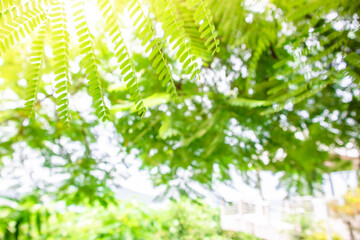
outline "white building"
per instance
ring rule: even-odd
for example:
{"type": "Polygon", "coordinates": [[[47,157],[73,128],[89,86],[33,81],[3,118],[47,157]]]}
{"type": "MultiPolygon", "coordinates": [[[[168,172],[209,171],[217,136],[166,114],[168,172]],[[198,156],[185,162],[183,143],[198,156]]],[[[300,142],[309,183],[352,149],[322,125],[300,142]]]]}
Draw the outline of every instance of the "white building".
{"type": "Polygon", "coordinates": [[[257,199],[251,198],[247,195],[240,199],[226,203],[225,200],[221,208],[221,227],[225,230],[236,231],[248,233],[265,240],[288,240],[292,239],[292,233],[299,232],[299,226],[289,222],[289,216],[293,215],[307,213],[307,216],[311,218],[311,222],[316,223],[321,223],[328,236],[328,240],[331,240],[331,235],[335,234],[342,237],[342,239],[346,240],[350,239],[347,227],[341,220],[328,217],[326,200],[324,198],[302,197],[294,198],[290,200],[278,201],[264,201],[259,195],[257,199]]]}

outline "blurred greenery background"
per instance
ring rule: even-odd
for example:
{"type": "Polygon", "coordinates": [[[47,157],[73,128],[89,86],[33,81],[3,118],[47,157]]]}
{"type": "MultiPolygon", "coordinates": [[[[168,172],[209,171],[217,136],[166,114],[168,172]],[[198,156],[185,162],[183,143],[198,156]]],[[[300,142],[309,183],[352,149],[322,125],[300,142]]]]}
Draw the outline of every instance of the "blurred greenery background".
{"type": "Polygon", "coordinates": [[[194,239],[199,240],[207,239],[211,240],[222,239],[256,240],[257,238],[248,234],[231,232],[222,230],[220,226],[220,215],[219,210],[211,207],[199,200],[191,200],[183,198],[178,201],[172,201],[165,208],[159,209],[154,209],[134,201],[123,201],[116,204],[112,204],[106,207],[101,206],[81,207],[68,207],[54,203],[42,204],[34,196],[25,197],[19,202],[15,201],[16,207],[1,207],[0,218],[0,236],[4,239],[80,239],[122,239],[126,240],[155,239],[177,239],[190,240],[194,239]]]}
{"type": "MultiPolygon", "coordinates": [[[[171,0],[184,26],[184,35],[200,68],[201,76],[196,82],[190,77],[169,41],[170,36],[164,29],[164,22],[157,0],[140,1],[148,14],[147,22],[154,30],[168,65],[178,97],[174,99],[159,78],[159,72],[143,46],[141,36],[132,25],[134,19],[129,18],[126,6],[129,1],[112,1],[133,64],[146,113],[141,117],[136,114],[136,102],[131,96],[117,55],[116,44],[110,35],[110,27],[93,0],[84,1],[86,24],[89,32],[88,36],[105,105],[109,107],[108,119],[102,123],[87,79],[90,74],[83,61],[86,57],[70,1],[1,1],[0,22],[0,192],[4,200],[0,210],[0,238],[7,239],[255,239],[250,235],[222,230],[220,223],[221,211],[206,204],[202,190],[213,193],[217,183],[232,187],[236,184],[234,174],[259,194],[262,202],[268,186],[263,173],[274,175],[282,199],[287,200],[302,196],[330,199],[328,204],[329,212],[347,226],[350,238],[355,239],[359,233],[359,208],[360,154],[360,33],[359,28],[360,2],[355,0],[304,0],[294,1],[280,0],[262,1],[232,0],[224,1],[212,0],[204,1],[207,13],[211,13],[211,39],[220,51],[208,52],[205,36],[199,30],[199,23],[193,19],[197,10],[184,0],[171,0]],[[34,117],[25,106],[34,68],[33,63],[39,29],[35,19],[22,28],[18,24],[33,13],[28,6],[38,2],[65,5],[65,10],[58,16],[66,16],[66,27],[58,33],[65,42],[58,43],[51,28],[44,27],[47,23],[54,24],[53,16],[41,15],[45,35],[33,105],[34,117]],[[117,193],[131,176],[140,180],[140,173],[146,174],[146,181],[159,196],[172,201],[158,209],[135,202],[118,199],[117,193]],[[65,104],[71,117],[68,124],[61,120],[58,93],[64,90],[56,84],[59,55],[66,58],[67,83],[66,91],[69,101],[65,104]],[[334,179],[343,173],[350,175],[343,186],[334,179]],[[56,49],[59,45],[69,47],[62,56],[56,49]]],[[[295,214],[287,219],[294,228],[290,234],[293,239],[329,239],[325,228],[319,227],[304,214],[295,214]]]]}

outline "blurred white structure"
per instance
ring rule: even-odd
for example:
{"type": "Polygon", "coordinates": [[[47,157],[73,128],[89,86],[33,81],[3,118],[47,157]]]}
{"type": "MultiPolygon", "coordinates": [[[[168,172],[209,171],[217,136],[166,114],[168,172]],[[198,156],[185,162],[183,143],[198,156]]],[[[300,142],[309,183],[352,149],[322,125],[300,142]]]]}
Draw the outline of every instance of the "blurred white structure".
{"type": "Polygon", "coordinates": [[[221,227],[225,230],[236,231],[248,233],[265,240],[288,240],[292,239],[291,234],[300,229],[296,229],[296,224],[288,223],[289,215],[307,213],[313,223],[323,223],[324,228],[329,232],[328,239],[330,240],[331,233],[335,233],[340,236],[345,240],[349,239],[347,228],[344,223],[340,220],[328,218],[326,201],[324,198],[302,197],[294,198],[290,200],[278,201],[266,201],[261,198],[259,193],[258,197],[254,198],[254,195],[247,195],[236,201],[224,202],[221,207],[221,227]]]}
{"type": "Polygon", "coordinates": [[[283,240],[288,239],[288,235],[282,232],[291,230],[291,224],[284,222],[281,217],[281,212],[277,211],[273,213],[269,201],[263,201],[259,195],[258,198],[250,198],[248,194],[241,199],[227,203],[224,202],[221,208],[221,226],[223,230],[239,231],[251,234],[263,239],[272,239],[283,240]]]}

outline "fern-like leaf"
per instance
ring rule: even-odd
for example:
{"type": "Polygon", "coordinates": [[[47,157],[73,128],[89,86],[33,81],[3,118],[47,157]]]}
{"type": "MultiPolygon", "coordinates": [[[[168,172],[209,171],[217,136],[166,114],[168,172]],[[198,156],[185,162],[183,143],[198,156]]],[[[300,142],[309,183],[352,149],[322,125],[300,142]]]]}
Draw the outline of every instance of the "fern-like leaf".
{"type": "Polygon", "coordinates": [[[194,16],[195,11],[193,9],[189,9],[186,4],[185,0],[173,0],[176,6],[177,11],[178,15],[182,22],[185,30],[184,35],[185,35],[187,40],[189,40],[191,52],[194,56],[199,57],[203,60],[205,65],[209,62],[210,62],[212,57],[211,55],[212,54],[207,51],[205,44],[205,39],[201,38],[201,34],[199,32],[193,16],[194,16]]]}
{"type": "Polygon", "coordinates": [[[245,14],[244,10],[242,6],[242,0],[221,1],[215,0],[209,0],[209,4],[211,7],[214,18],[215,21],[219,23],[217,29],[219,33],[222,37],[224,41],[231,45],[235,43],[239,38],[240,31],[244,23],[243,19],[245,14]]]}
{"type": "Polygon", "coordinates": [[[10,16],[10,18],[12,14],[11,13],[14,9],[15,8],[21,3],[20,1],[6,0],[0,0],[0,19],[10,16]]]}
{"type": "Polygon", "coordinates": [[[272,100],[273,104],[273,107],[267,109],[261,112],[261,115],[271,114],[283,110],[286,106],[286,105],[290,103],[294,105],[309,98],[313,96],[324,89],[326,87],[334,82],[334,78],[330,77],[331,73],[327,73],[328,77],[327,79],[322,79],[322,77],[320,77],[313,79],[309,83],[302,86],[298,89],[290,92],[283,96],[279,96],[278,98],[272,100]],[[311,87],[310,89],[310,85],[312,85],[311,87]]]}
{"type": "Polygon", "coordinates": [[[110,114],[109,110],[105,103],[104,98],[102,91],[102,86],[100,76],[98,70],[98,66],[99,62],[95,55],[93,47],[92,38],[88,26],[85,15],[84,6],[84,2],[81,0],[73,0],[74,4],[73,3],[74,16],[76,24],[76,28],[78,37],[79,37],[80,53],[83,57],[80,63],[81,67],[85,68],[85,73],[87,74],[88,84],[88,93],[92,96],[94,105],[98,118],[104,121],[108,119],[110,114]]]}
{"type": "Polygon", "coordinates": [[[68,110],[69,101],[68,97],[69,77],[68,71],[69,41],[69,34],[67,30],[67,26],[66,13],[64,7],[64,3],[61,1],[52,1],[52,8],[50,14],[50,23],[52,35],[53,45],[52,45],[54,57],[55,78],[56,90],[55,92],[56,96],[56,103],[58,107],[57,110],[59,119],[64,122],[69,123],[70,119],[69,108],[68,110]]]}
{"type": "Polygon", "coordinates": [[[215,27],[212,23],[212,16],[208,7],[208,2],[205,0],[187,0],[187,4],[189,8],[197,7],[194,16],[195,22],[199,25],[199,32],[201,33],[201,37],[206,39],[205,43],[205,47],[206,45],[208,51],[212,53],[213,56],[215,53],[220,51],[219,44],[219,40],[215,37],[217,37],[217,35],[215,31],[215,27]]]}
{"type": "Polygon", "coordinates": [[[281,84],[274,87],[267,91],[267,94],[271,95],[272,94],[276,94],[281,91],[285,90],[287,88],[292,85],[295,85],[301,83],[305,81],[305,79],[303,75],[301,75],[294,77],[292,80],[284,82],[281,84]]]}
{"type": "Polygon", "coordinates": [[[360,55],[354,52],[353,52],[349,54],[348,54],[345,59],[346,59],[346,63],[347,62],[353,66],[359,69],[360,71],[360,55]]]}
{"type": "Polygon", "coordinates": [[[155,38],[155,34],[152,28],[152,24],[145,14],[142,7],[141,3],[137,0],[132,0],[129,5],[130,17],[136,19],[133,24],[134,28],[135,27],[140,39],[142,39],[141,45],[146,47],[145,53],[150,52],[149,58],[152,62],[152,66],[156,69],[156,72],[159,76],[159,80],[162,81],[162,85],[163,87],[167,86],[167,92],[171,95],[172,99],[177,97],[176,87],[173,78],[172,80],[171,72],[168,65],[160,43],[158,39],[155,38]]]}
{"type": "Polygon", "coordinates": [[[178,14],[176,10],[176,6],[172,0],[155,0],[156,11],[160,17],[160,20],[163,24],[163,28],[166,34],[169,38],[169,42],[173,45],[171,49],[177,49],[176,53],[176,57],[183,65],[186,74],[191,75],[191,79],[199,79],[200,75],[200,70],[196,61],[196,56],[192,54],[190,46],[190,42],[186,40],[185,31],[183,22],[179,18],[178,14]]]}
{"type": "Polygon", "coordinates": [[[146,111],[140,91],[135,69],[134,64],[131,58],[127,47],[124,42],[120,28],[115,13],[111,4],[108,0],[98,0],[98,3],[101,10],[107,26],[110,30],[109,35],[112,41],[115,46],[115,54],[118,59],[118,63],[120,64],[121,73],[124,77],[124,81],[127,82],[127,87],[131,95],[131,100],[135,102],[136,109],[139,115],[142,116],[144,115],[146,111]]]}
{"type": "Polygon", "coordinates": [[[34,107],[37,100],[38,84],[40,76],[40,70],[43,63],[43,56],[44,42],[46,31],[46,22],[44,22],[40,28],[36,38],[32,44],[31,51],[31,56],[29,62],[30,63],[28,76],[27,79],[26,99],[25,108],[33,118],[35,114],[34,111],[34,107]]]}
{"type": "Polygon", "coordinates": [[[4,52],[16,43],[20,41],[20,36],[25,37],[33,32],[36,28],[42,22],[46,19],[46,15],[44,11],[40,5],[35,3],[31,4],[27,3],[19,6],[18,9],[12,8],[15,10],[10,12],[12,13],[5,14],[9,17],[2,17],[0,27],[0,54],[4,52]]]}

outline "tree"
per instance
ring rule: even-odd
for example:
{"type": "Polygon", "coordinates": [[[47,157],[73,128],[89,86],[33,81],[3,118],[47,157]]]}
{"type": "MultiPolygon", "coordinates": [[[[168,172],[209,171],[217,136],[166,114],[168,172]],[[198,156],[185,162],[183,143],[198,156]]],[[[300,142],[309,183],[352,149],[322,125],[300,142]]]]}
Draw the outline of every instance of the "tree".
{"type": "Polygon", "coordinates": [[[98,0],[98,12],[103,15],[98,24],[92,25],[87,11],[92,1],[43,1],[2,1],[0,25],[2,58],[1,73],[3,93],[15,93],[16,108],[9,105],[6,98],[2,100],[1,127],[11,127],[10,134],[5,130],[1,137],[0,153],[2,158],[13,158],[16,144],[23,144],[39,153],[44,159],[44,166],[68,174],[58,191],[58,196],[80,201],[86,199],[103,201],[104,196],[111,196],[109,182],[119,172],[102,168],[101,163],[109,163],[107,155],[100,155],[90,146],[98,141],[100,126],[113,129],[111,137],[120,152],[133,153],[141,160],[141,167],[151,173],[155,184],[165,184],[187,192],[191,191],[190,182],[198,182],[209,187],[216,178],[225,182],[230,181],[229,169],[233,167],[251,181],[251,171],[264,170],[284,173],[281,184],[287,187],[289,194],[310,194],[320,191],[324,173],[355,168],[354,162],[330,155],[329,151],[338,148],[359,149],[359,21],[359,3],[355,1],[341,1],[305,0],[292,3],[280,0],[265,3],[257,1],[173,0],[116,1],[98,0]],[[92,96],[92,107],[79,111],[85,103],[77,100],[81,96],[92,96]],[[78,143],[83,150],[75,154],[69,143],[78,143]],[[94,170],[102,172],[101,177],[92,175],[94,170]],[[28,42],[19,41],[23,38],[31,41],[31,52],[28,42]],[[92,115],[105,122],[100,124],[92,115]],[[62,159],[60,164],[55,162],[56,157],[62,159]],[[124,34],[130,29],[132,34],[124,34]]]}

